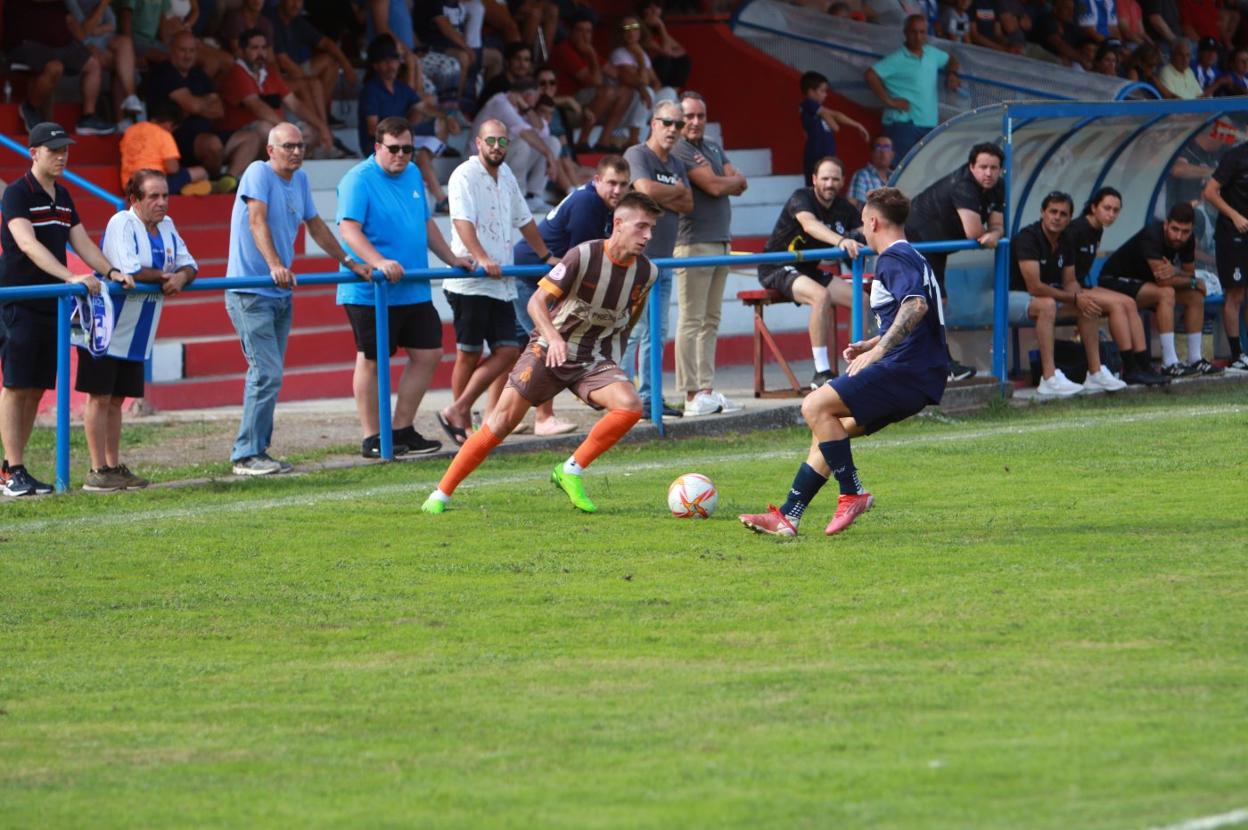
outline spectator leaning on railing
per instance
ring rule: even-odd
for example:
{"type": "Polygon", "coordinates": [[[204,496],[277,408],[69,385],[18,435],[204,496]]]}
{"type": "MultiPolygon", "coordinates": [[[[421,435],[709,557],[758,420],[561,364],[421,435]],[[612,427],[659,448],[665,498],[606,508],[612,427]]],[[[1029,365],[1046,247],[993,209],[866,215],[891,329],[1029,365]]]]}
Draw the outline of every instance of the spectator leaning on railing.
{"type": "Polygon", "coordinates": [[[943,68],[946,72],[948,89],[958,89],[959,83],[957,58],[927,44],[927,19],[922,15],[910,15],[904,23],[904,46],[888,55],[866,70],[865,77],[868,86],[885,105],[882,121],[884,133],[892,139],[897,158],[904,158],[911,148],[939,123],[938,74],[943,68]]]}
{"type": "MultiPolygon", "coordinates": [[[[973,146],[969,152],[967,165],[936,181],[914,199],[907,225],[907,237],[914,242],[931,242],[961,239],[975,240],[983,248],[994,248],[1004,233],[1004,207],[1005,193],[1001,175],[1004,153],[995,143],[981,143],[973,146]]],[[[949,254],[930,252],[926,255],[941,288],[942,302],[947,303],[951,301],[945,292],[945,270],[949,254]]],[[[963,380],[975,376],[976,370],[950,357],[950,381],[963,380]]]]}
{"type": "MultiPolygon", "coordinates": [[[[69,244],[89,268],[133,287],[133,279],[114,267],[94,243],[80,221],[70,194],[57,180],[64,173],[73,140],[59,124],[46,122],[35,125],[29,135],[31,170],[4,189],[0,230],[0,287],[69,283],[84,285],[92,295],[100,292],[101,283],[91,272],[75,274],[67,266],[66,248],[69,244]]],[[[0,392],[0,436],[5,456],[0,465],[0,491],[9,497],[51,493],[52,487],[34,478],[24,467],[24,452],[32,430],[41,397],[56,384],[57,341],[56,298],[10,301],[1,306],[5,333],[0,360],[3,365],[3,388],[0,392]]]]}
{"type": "Polygon", "coordinates": [[[83,417],[91,467],[82,486],[85,491],[105,492],[146,487],[149,482],[133,473],[120,459],[122,408],[126,398],[141,398],[144,394],[144,361],[150,359],[165,296],[174,296],[192,282],[199,267],[168,216],[170,192],[165,176],[159,169],[136,170],[125,188],[129,208],[111,216],[103,237],[103,254],[135,282],[160,285],[160,294],[137,293],[113,296],[114,325],[106,354],[97,357],[81,345],[77,348],[78,366],[75,389],[88,395],[83,417]]]}
{"type": "Polygon", "coordinates": [[[231,217],[227,277],[271,276],[273,287],[229,289],[225,293],[225,307],[239,336],[249,369],[246,375],[242,416],[231,459],[235,475],[266,475],[289,472],[292,466],[267,455],[272,441],[274,411],[282,382],[286,344],[292,321],[292,293],[297,277],[292,270],[295,239],[300,225],[306,223],[309,235],[324,251],[362,278],[371,277],[371,268],[349,258],[317,212],[306,173],[301,169],[306,147],[301,131],[294,124],[280,123],[269,132],[267,150],[270,160],[251,164],[240,179],[231,217]]]}
{"type": "MultiPolygon", "coordinates": [[[[431,298],[428,281],[398,283],[404,273],[428,267],[428,249],[452,267],[472,268],[468,257],[455,256],[433,220],[420,171],[410,163],[414,152],[410,125],[402,117],[388,117],[377,126],[373,154],[348,171],[338,185],[337,221],[348,253],[394,284],[389,290],[389,356],[402,346],[408,359],[398,383],[392,438],[395,455],[437,452],[441,443],[423,438],[413,427],[415,416],[441,357],[442,325],[431,298]]],[[[373,286],[353,282],[338,285],[337,302],[344,307],[355,337],[356,353],[353,390],[363,433],[361,453],[366,458],[380,458],[380,430],[378,410],[378,363],[373,286]]]]}

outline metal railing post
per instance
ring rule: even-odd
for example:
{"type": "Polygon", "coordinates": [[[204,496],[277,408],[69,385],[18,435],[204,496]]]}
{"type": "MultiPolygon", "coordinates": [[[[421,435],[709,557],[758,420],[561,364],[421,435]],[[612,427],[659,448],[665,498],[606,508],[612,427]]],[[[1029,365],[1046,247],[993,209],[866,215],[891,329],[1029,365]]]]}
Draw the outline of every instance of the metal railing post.
{"type": "Polygon", "coordinates": [[[650,352],[646,358],[650,381],[651,398],[650,403],[650,415],[656,426],[661,437],[665,434],[662,418],[663,401],[662,376],[663,334],[661,328],[662,310],[660,284],[667,275],[667,269],[659,269],[659,277],[651,287],[648,309],[650,352]]]}
{"type": "MultiPolygon", "coordinates": [[[[856,342],[864,339],[865,331],[864,307],[862,293],[865,264],[865,256],[860,254],[852,261],[852,323],[851,340],[856,342]]],[[[836,350],[836,336],[834,331],[832,339],[834,353],[836,350]]]]}
{"type": "Polygon", "coordinates": [[[381,272],[375,270],[373,278],[376,343],[376,369],[378,416],[380,447],[380,456],[383,460],[390,461],[394,459],[392,426],[391,399],[388,303],[389,282],[381,272]]]}
{"type": "Polygon", "coordinates": [[[59,493],[65,493],[70,487],[70,319],[74,302],[72,296],[59,296],[57,300],[57,364],[56,387],[57,410],[56,419],[56,471],[55,490],[59,493]]]}
{"type": "Polygon", "coordinates": [[[993,319],[992,338],[992,370],[1003,390],[1007,381],[1007,360],[1006,356],[1008,328],[1008,283],[1010,239],[1004,238],[998,242],[995,250],[994,267],[993,319]]]}

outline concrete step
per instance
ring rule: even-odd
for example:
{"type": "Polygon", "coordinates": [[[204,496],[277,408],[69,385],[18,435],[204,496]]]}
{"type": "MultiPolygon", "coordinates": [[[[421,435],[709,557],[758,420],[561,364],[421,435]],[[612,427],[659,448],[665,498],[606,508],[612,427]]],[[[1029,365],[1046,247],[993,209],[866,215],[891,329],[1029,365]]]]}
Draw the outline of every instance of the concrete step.
{"type": "Polygon", "coordinates": [[[733,237],[752,236],[769,236],[782,207],[781,203],[769,205],[734,205],[730,227],[733,237]]]}
{"type": "Polygon", "coordinates": [[[769,175],[763,176],[749,177],[749,186],[745,193],[730,198],[734,209],[748,205],[763,205],[774,206],[777,214],[794,190],[803,186],[803,177],[799,175],[769,175]]]}

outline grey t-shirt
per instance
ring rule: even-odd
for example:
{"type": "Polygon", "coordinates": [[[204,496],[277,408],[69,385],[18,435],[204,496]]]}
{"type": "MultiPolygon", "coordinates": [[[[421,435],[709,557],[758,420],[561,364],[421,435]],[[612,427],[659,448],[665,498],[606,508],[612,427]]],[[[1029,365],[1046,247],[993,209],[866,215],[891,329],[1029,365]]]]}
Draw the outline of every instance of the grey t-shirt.
{"type": "MultiPolygon", "coordinates": [[[[682,245],[730,241],[731,208],[729,196],[713,196],[692,183],[694,209],[692,213],[680,216],[677,243],[682,245]]],[[[725,168],[729,162],[721,146],[711,141],[703,140],[695,144],[681,138],[672,154],[690,170],[708,164],[717,176],[725,176],[725,168]]]]}
{"type": "MultiPolygon", "coordinates": [[[[629,163],[632,182],[646,178],[665,185],[689,184],[684,164],[673,153],[665,163],[644,143],[632,146],[625,151],[624,158],[629,163]]],[[[644,253],[649,259],[672,256],[677,238],[679,214],[666,209],[659,220],[644,253]]]]}

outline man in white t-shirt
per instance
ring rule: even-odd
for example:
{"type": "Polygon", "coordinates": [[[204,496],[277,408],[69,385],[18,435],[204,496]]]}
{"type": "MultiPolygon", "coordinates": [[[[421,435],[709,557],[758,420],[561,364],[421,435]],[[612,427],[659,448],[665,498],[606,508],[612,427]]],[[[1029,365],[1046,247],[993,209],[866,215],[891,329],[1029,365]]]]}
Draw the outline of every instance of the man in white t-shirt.
{"type": "Polygon", "coordinates": [[[542,198],[549,180],[549,174],[557,167],[560,148],[559,141],[550,135],[549,127],[536,111],[535,106],[539,97],[536,81],[529,77],[515,82],[510,90],[498,93],[488,100],[477,115],[474,133],[488,120],[497,120],[506,125],[510,142],[506,158],[506,166],[510,168],[521,187],[530,210],[546,211],[548,207],[542,198]]]}
{"type": "Polygon", "coordinates": [[[473,404],[496,378],[508,371],[519,355],[520,347],[513,303],[517,293],[511,276],[502,276],[502,268],[512,265],[516,230],[520,232],[544,264],[552,265],[558,262],[540,235],[514,174],[504,163],[511,143],[505,123],[492,119],[481,123],[475,141],[477,154],[460,164],[450,177],[448,188],[452,226],[451,250],[456,256],[469,257],[487,276],[445,280],[443,287],[454,314],[457,351],[452,377],[453,402],[438,414],[439,423],[457,446],[466,440],[473,404]],[[482,360],[485,344],[490,346],[490,356],[482,360]]]}

